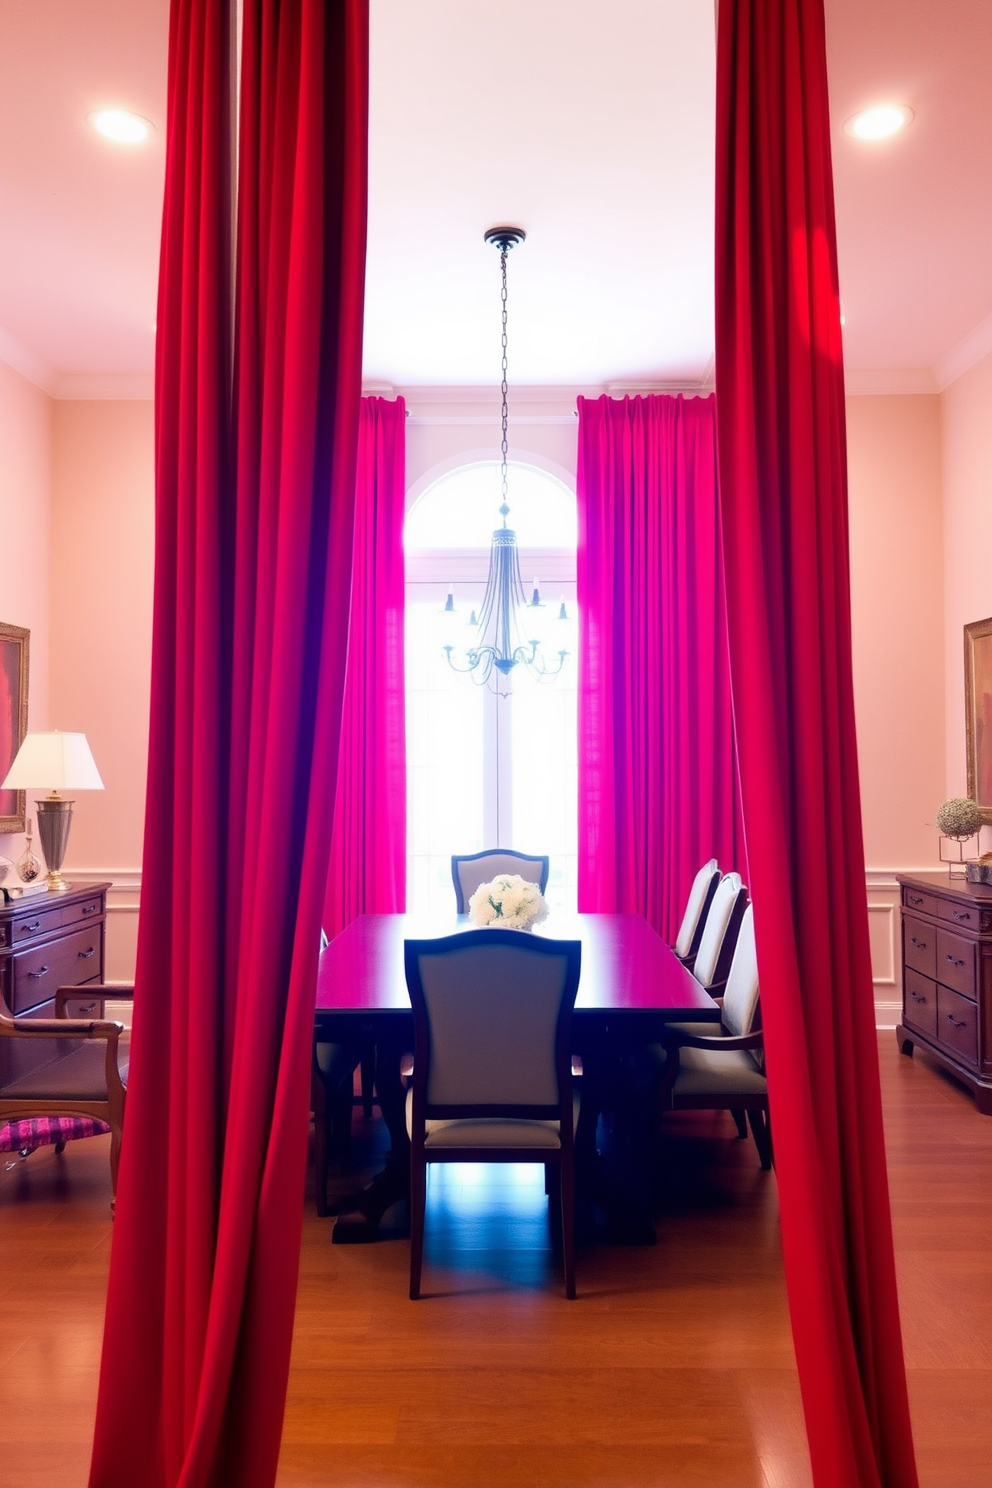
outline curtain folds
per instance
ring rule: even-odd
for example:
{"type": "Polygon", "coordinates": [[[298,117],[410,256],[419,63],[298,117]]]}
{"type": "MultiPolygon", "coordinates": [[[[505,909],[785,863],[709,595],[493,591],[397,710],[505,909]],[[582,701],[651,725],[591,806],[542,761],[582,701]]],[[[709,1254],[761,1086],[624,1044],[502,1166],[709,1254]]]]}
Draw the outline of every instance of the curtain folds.
{"type": "Polygon", "coordinates": [[[759,960],[786,1273],[815,1483],[823,1488],[915,1488],[915,1472],[900,1336],[883,1140],[867,925],[851,668],[844,400],[822,0],[729,0],[719,7],[717,102],[716,366],[720,484],[735,717],[759,960]]]}
{"type": "Polygon", "coordinates": [[[236,264],[231,244],[233,11],[224,0],[173,0],[170,41],[168,142],[159,301],[156,406],[156,557],[150,755],[130,1086],[91,1476],[92,1488],[269,1488],[275,1479],[292,1330],[304,1185],[313,994],[337,769],[351,570],[364,273],[367,124],[367,0],[326,7],[300,0],[244,0],[236,264]]]}
{"type": "Polygon", "coordinates": [[[405,508],[405,401],[363,397],[360,414],[350,626],[333,831],[324,910],[324,928],[331,938],[360,914],[402,912],[406,902],[406,784],[404,658],[405,581],[403,539],[405,508]]]}
{"type": "Polygon", "coordinates": [[[579,399],[577,594],[581,628],[579,698],[579,910],[640,912],[669,942],[675,938],[692,878],[701,864],[715,855],[724,871],[745,866],[734,743],[719,523],[714,399],[676,396],[579,399]]]}

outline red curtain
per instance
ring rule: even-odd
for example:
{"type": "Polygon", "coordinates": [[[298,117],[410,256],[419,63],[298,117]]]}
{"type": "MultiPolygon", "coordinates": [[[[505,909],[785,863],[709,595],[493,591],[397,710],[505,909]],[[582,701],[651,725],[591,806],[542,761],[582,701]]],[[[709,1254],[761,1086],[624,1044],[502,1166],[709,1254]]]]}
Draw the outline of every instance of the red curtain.
{"type": "Polygon", "coordinates": [[[170,42],[168,142],[160,285],[156,410],[157,520],[150,757],[132,1060],[91,1479],[94,1488],[269,1488],[275,1477],[292,1331],[305,1169],[313,996],[336,773],[350,584],[364,277],[367,113],[367,0],[324,6],[309,0],[244,0],[236,276],[231,255],[230,124],[234,10],[221,0],[173,0],[170,42]]]}
{"type": "Polygon", "coordinates": [[[324,928],[331,938],[362,913],[403,912],[406,900],[406,793],[404,651],[405,582],[403,540],[405,509],[405,405],[403,399],[363,398],[360,413],[350,625],[333,834],[324,911],[324,928]]]}
{"type": "Polygon", "coordinates": [[[713,855],[725,870],[744,867],[732,717],[718,509],[714,398],[685,399],[681,396],[579,399],[577,595],[580,619],[579,738],[579,910],[640,912],[669,942],[675,938],[694,874],[713,855]]]}
{"type": "Polygon", "coordinates": [[[751,886],[755,914],[786,1272],[815,1482],[823,1488],[912,1488],[916,1483],[896,1294],[877,1064],[852,689],[843,381],[822,0],[727,0],[719,7],[717,132],[716,349],[719,458],[733,690],[751,886]]]}

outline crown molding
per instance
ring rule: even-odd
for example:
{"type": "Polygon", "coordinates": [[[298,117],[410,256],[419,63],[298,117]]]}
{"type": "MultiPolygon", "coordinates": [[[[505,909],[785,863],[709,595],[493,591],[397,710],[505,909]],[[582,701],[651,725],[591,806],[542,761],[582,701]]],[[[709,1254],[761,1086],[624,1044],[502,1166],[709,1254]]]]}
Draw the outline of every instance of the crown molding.
{"type": "Polygon", "coordinates": [[[0,326],[0,362],[2,362],[51,397],[56,379],[55,371],[43,360],[30,351],[0,326]]]}
{"type": "Polygon", "coordinates": [[[937,364],[935,373],[939,390],[943,391],[978,362],[992,352],[992,315],[989,315],[960,340],[937,364]]]}

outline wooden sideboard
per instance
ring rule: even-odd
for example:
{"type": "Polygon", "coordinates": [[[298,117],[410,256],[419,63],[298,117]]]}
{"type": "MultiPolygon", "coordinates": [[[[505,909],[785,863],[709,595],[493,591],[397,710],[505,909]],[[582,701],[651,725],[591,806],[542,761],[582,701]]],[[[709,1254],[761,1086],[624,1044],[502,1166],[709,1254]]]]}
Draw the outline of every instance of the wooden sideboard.
{"type": "MultiPolygon", "coordinates": [[[[21,1017],[54,1017],[54,996],[58,987],[104,981],[106,900],[109,883],[75,885],[69,892],[37,895],[0,904],[0,993],[9,1012],[21,1017]]],[[[49,1059],[52,1051],[37,1041],[4,1038],[0,1040],[0,1087],[28,1072],[29,1062],[49,1059]]],[[[84,996],[78,1006],[70,1004],[69,1016],[89,1015],[84,996]]]]}
{"type": "Polygon", "coordinates": [[[896,1031],[902,1053],[911,1054],[915,1045],[926,1051],[972,1090],[978,1111],[992,1116],[992,887],[950,878],[945,872],[897,876],[901,891],[903,982],[903,1019],[896,1031]]]}

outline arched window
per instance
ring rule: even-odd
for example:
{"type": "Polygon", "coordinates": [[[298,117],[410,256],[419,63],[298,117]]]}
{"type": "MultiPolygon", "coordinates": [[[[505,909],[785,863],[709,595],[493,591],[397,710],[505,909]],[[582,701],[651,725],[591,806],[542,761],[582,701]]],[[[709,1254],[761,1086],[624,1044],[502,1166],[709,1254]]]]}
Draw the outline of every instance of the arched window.
{"type": "MultiPolygon", "coordinates": [[[[537,683],[518,666],[506,697],[452,670],[444,656],[441,612],[450,587],[465,618],[483,595],[492,533],[500,523],[500,467],[494,460],[465,465],[438,478],[421,493],[408,512],[405,531],[407,587],[406,646],[408,813],[407,901],[410,912],[447,913],[452,907],[450,855],[500,846],[551,856],[548,898],[557,908],[576,909],[576,656],[570,655],[559,677],[537,683]]],[[[574,611],[576,523],[575,495],[560,479],[537,467],[514,462],[508,469],[510,523],[517,531],[526,588],[534,575],[549,600],[563,598],[574,611]]]]}

